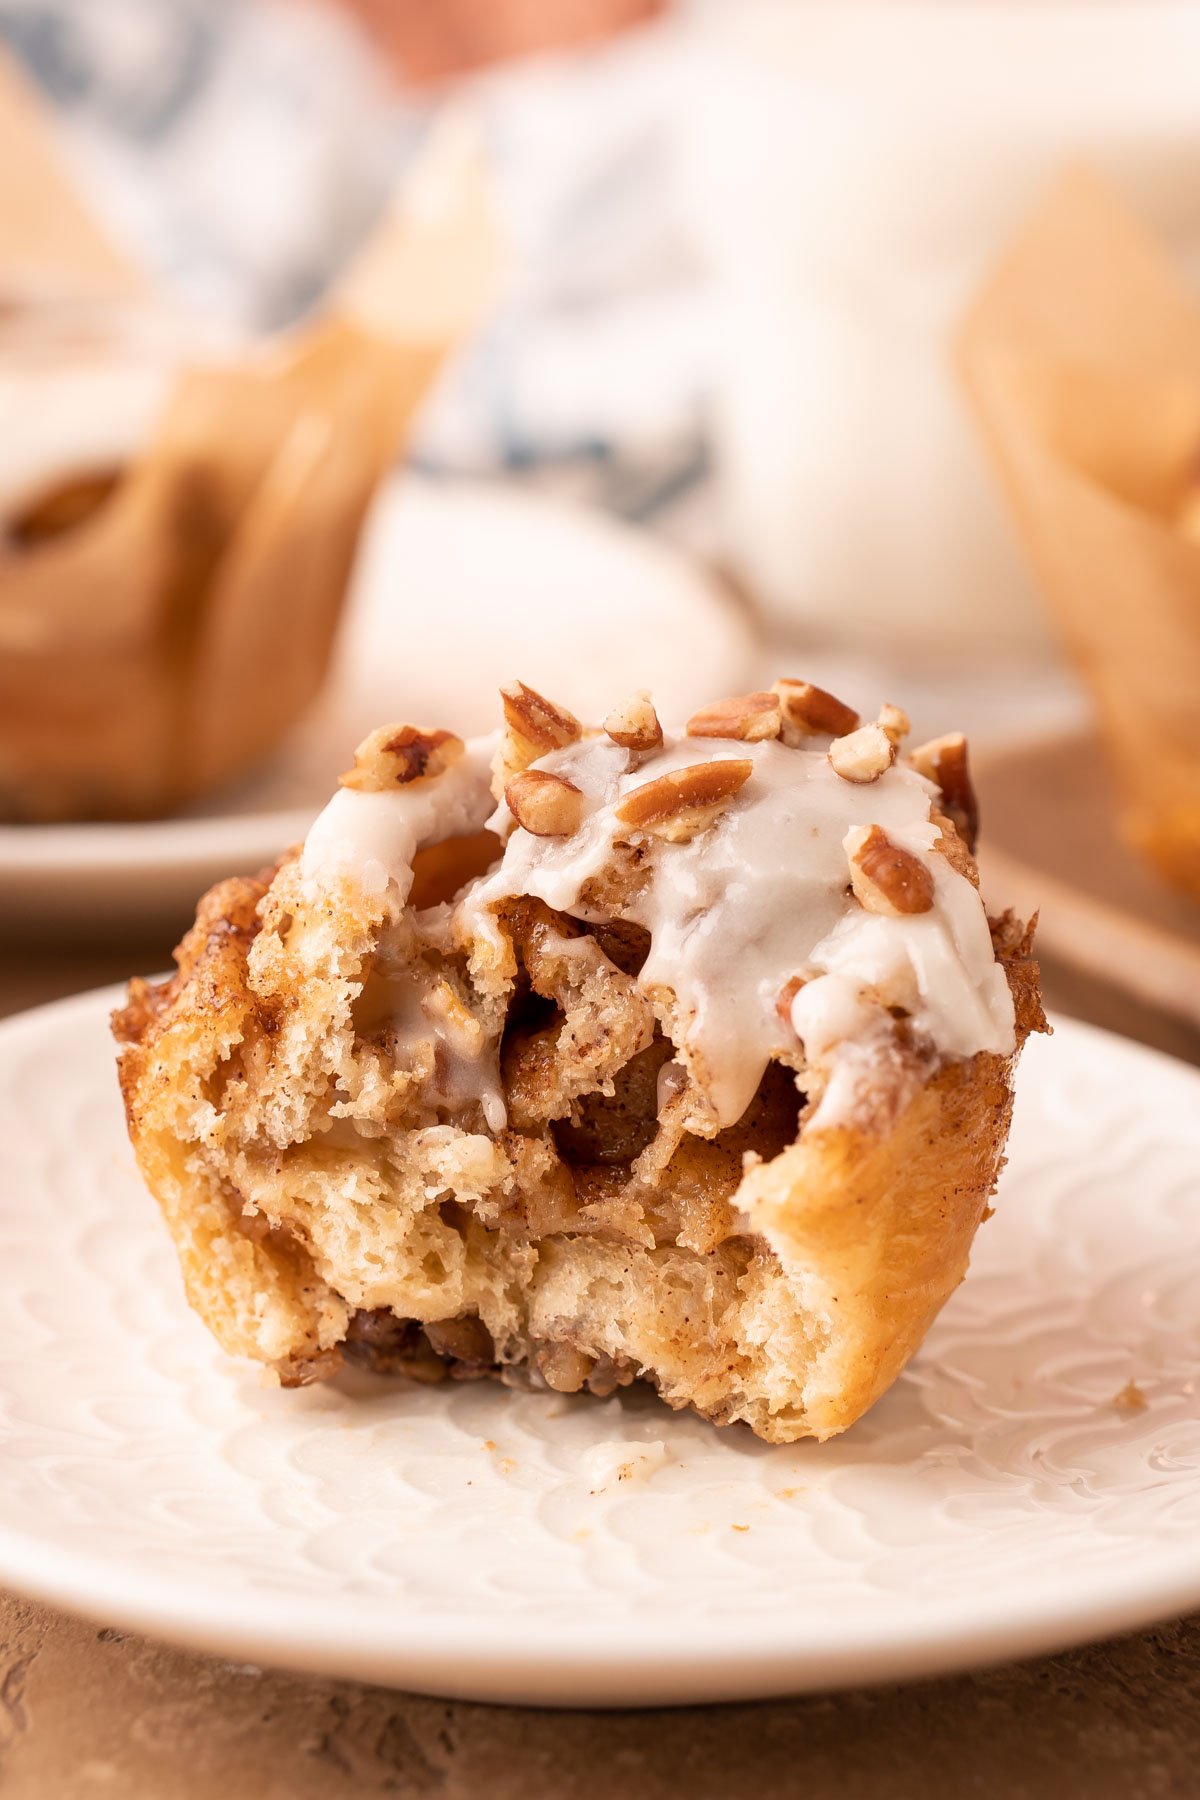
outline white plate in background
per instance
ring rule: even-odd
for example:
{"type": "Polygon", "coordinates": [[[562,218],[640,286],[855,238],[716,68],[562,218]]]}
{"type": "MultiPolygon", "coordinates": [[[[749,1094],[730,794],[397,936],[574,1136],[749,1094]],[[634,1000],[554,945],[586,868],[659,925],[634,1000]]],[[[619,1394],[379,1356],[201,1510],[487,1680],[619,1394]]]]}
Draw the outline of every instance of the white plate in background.
{"type": "Polygon", "coordinates": [[[367,730],[395,718],[471,731],[490,729],[497,721],[496,686],[516,675],[590,719],[599,718],[634,687],[650,686],[665,716],[682,716],[707,699],[745,686],[755,656],[748,622],[711,577],[657,540],[596,512],[483,484],[444,484],[407,476],[385,488],[372,516],[330,681],[312,713],[253,778],[172,818],[144,823],[0,827],[0,926],[48,930],[78,923],[94,934],[188,920],[199,892],[222,875],[255,871],[302,835],[367,730]]]}
{"type": "Polygon", "coordinates": [[[1200,1593],[1200,1073],[1134,1044],[1067,1021],[1025,1050],[1008,1168],[968,1272],[907,1372],[859,1425],[826,1445],[764,1446],[742,1426],[720,1431],[643,1393],[608,1400],[510,1392],[494,1383],[325,1385],[286,1393],[224,1355],[186,1307],[172,1247],[132,1163],[117,1098],[106,1018],[115,990],[65,1001],[0,1026],[0,1584],[115,1625],[214,1653],[480,1700],[588,1706],[715,1701],[923,1675],[1057,1648],[1197,1607],[1200,1593]]]}

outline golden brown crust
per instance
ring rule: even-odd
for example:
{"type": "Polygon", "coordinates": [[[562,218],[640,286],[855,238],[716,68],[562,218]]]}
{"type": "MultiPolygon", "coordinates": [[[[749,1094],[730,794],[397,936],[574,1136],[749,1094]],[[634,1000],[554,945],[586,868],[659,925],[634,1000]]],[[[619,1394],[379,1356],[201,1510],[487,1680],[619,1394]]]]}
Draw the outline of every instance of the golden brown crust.
{"type": "Polygon", "coordinates": [[[1019,1045],[1033,1033],[1051,1033],[1044,1009],[1040,986],[1040,971],[1032,950],[1039,920],[1036,912],[1026,923],[1009,909],[989,921],[996,956],[1003,966],[1014,1001],[1019,1045]]]}
{"type": "Polygon", "coordinates": [[[820,1268],[838,1307],[831,1366],[805,1421],[813,1435],[824,1438],[848,1427],[887,1389],[919,1346],[935,1316],[965,1274],[970,1247],[998,1178],[1011,1114],[1012,1092],[1007,1059],[983,1053],[969,1060],[948,1063],[917,1089],[885,1133],[836,1128],[802,1136],[795,1146],[748,1177],[746,1197],[754,1224],[786,1248],[799,1263],[820,1268]]]}
{"type": "Polygon", "coordinates": [[[131,1143],[175,1241],[189,1301],[226,1349],[275,1361],[281,1355],[296,1374],[314,1367],[336,1339],[324,1324],[326,1315],[342,1326],[345,1312],[324,1292],[302,1247],[280,1231],[244,1229],[243,1198],[231,1184],[196,1177],[188,1164],[186,1131],[172,1114],[173,1083],[188,1065],[210,1071],[228,1045],[250,1046],[256,1034],[269,1038],[275,1027],[275,1013],[253,994],[248,981],[247,956],[260,925],[258,909],[274,871],[255,878],[233,878],[217,885],[201,899],[195,922],[177,950],[177,973],[162,985],[132,980],[126,1006],[113,1014],[113,1033],[122,1047],[118,1068],[131,1143]],[[254,1325],[247,1332],[245,1302],[253,1295],[254,1325]]]}

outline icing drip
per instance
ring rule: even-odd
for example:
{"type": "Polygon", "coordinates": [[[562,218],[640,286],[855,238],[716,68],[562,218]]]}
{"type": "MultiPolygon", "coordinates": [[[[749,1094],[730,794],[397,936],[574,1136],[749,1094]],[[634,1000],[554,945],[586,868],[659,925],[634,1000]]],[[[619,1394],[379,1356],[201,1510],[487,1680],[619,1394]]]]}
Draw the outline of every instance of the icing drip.
{"type": "Polygon", "coordinates": [[[371,996],[374,1025],[387,1025],[392,1054],[400,1067],[415,1068],[432,1052],[432,1067],[429,1078],[432,1097],[449,1109],[464,1109],[478,1102],[489,1130],[498,1133],[507,1125],[507,1112],[500,1080],[497,1044],[444,980],[407,973],[381,979],[371,996]]]}
{"type": "Polygon", "coordinates": [[[339,875],[349,875],[369,894],[382,894],[393,884],[399,905],[405,903],[413,883],[413,859],[420,847],[481,831],[495,808],[490,786],[490,762],[497,743],[497,734],[468,740],[463,756],[441,774],[377,793],[341,787],[310,829],[302,855],[301,872],[306,881],[320,887],[339,875]]]}
{"type": "MultiPolygon", "coordinates": [[[[773,1055],[796,1055],[798,1037],[811,1067],[833,1078],[849,1052],[893,1033],[892,1007],[905,1009],[914,1034],[946,1056],[1012,1052],[1014,1009],[1004,972],[996,963],[979,893],[934,850],[938,829],[930,819],[934,786],[903,764],[862,785],[840,779],[821,750],[669,736],[662,750],[641,763],[606,737],[593,737],[542,757],[534,766],[569,778],[584,795],[584,821],[569,838],[538,837],[517,826],[505,805],[492,812],[486,765],[494,740],[476,740],[461,761],[435,780],[376,795],[341,790],[313,828],[304,851],[303,873],[313,880],[348,871],[371,893],[394,883],[402,901],[410,889],[412,857],[421,844],[489,827],[508,840],[500,863],[458,901],[460,922],[473,937],[499,938],[495,910],[507,897],[530,895],[583,920],[600,918],[585,896],[589,883],[611,870],[630,831],[615,819],[616,806],[630,790],[674,770],[725,758],[751,760],[752,775],[711,825],[687,842],[637,837],[643,856],[619,915],[648,929],[651,945],[638,984],[673,1017],[678,1054],[724,1127],[742,1115],[773,1055]],[[852,829],[873,824],[930,868],[935,904],[927,913],[895,918],[865,911],[850,892],[845,838],[852,829]],[[804,980],[789,1008],[779,1006],[782,990],[797,975],[804,980]]],[[[828,1081],[821,1117],[827,1123],[853,1105],[853,1080],[828,1081]]]]}
{"type": "MultiPolygon", "coordinates": [[[[608,739],[591,739],[546,756],[535,766],[564,775],[583,791],[587,810],[581,829],[568,839],[543,839],[513,828],[501,864],[461,902],[475,931],[487,931],[489,910],[510,894],[533,894],[558,910],[588,918],[582,890],[614,861],[615,806],[629,790],[671,771],[721,758],[752,760],[754,773],[710,828],[685,844],[648,840],[649,881],[622,908],[622,915],[649,929],[652,945],[638,982],[648,992],[671,989],[683,1023],[683,1052],[694,1079],[713,1103],[720,1125],[734,1123],[752,1098],[772,1055],[796,1051],[793,1026],[814,1063],[840,1042],[880,1028],[882,1008],[895,1004],[910,1012],[913,1030],[949,1056],[1013,1050],[1013,1007],[1005,976],[995,961],[983,906],[974,887],[933,850],[938,828],[929,821],[934,788],[913,770],[898,764],[873,783],[855,784],[836,776],[824,753],[765,743],[671,737],[662,751],[640,766],[608,739]],[[849,893],[845,837],[850,829],[874,823],[929,865],[935,877],[935,903],[931,913],[898,919],[867,913],[849,893]],[[784,985],[800,972],[815,977],[801,990],[790,1027],[776,1006],[784,985]]],[[[502,834],[512,819],[502,807],[491,825],[502,834]]]]}
{"type": "MultiPolygon", "coordinates": [[[[442,773],[379,792],[340,788],[309,831],[301,858],[301,876],[311,896],[349,876],[367,896],[385,896],[397,913],[408,898],[414,879],[413,860],[421,847],[481,831],[495,807],[490,785],[490,765],[498,734],[469,740],[462,756],[442,773]]],[[[406,1064],[415,1064],[426,1044],[434,1047],[433,1091],[440,1102],[454,1108],[478,1102],[490,1131],[504,1130],[507,1116],[498,1070],[498,1048],[446,989],[394,978],[382,984],[383,1009],[375,1022],[389,1025],[395,1054],[406,1064]]]]}

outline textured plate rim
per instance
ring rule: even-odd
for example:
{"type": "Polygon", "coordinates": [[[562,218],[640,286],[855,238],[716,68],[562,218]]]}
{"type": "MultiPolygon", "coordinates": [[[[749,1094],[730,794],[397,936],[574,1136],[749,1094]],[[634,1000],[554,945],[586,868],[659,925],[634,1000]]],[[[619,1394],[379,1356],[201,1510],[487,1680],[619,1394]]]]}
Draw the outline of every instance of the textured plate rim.
{"type": "Polygon", "coordinates": [[[270,847],[304,838],[317,806],[244,814],[216,814],[195,818],[66,825],[0,826],[0,862],[9,878],[112,873],[114,841],[127,836],[131,847],[121,866],[130,878],[149,872],[174,871],[220,855],[234,863],[244,858],[276,854],[270,847]],[[31,843],[28,833],[39,834],[31,843]]]}
{"type": "Polygon", "coordinates": [[[646,1707],[739,1701],[913,1680],[1057,1652],[1180,1616],[1200,1606],[1200,1552],[1183,1561],[1174,1549],[1155,1555],[1156,1569],[1105,1581],[1102,1597],[1081,1593],[1079,1580],[1041,1586],[1036,1603],[968,1600],[918,1609],[906,1602],[902,1622],[887,1630],[824,1618],[818,1630],[752,1620],[725,1620],[720,1643],[681,1644],[677,1627],[640,1617],[627,1628],[521,1623],[519,1637],[497,1620],[420,1618],[405,1642],[403,1606],[386,1618],[339,1620],[335,1604],[316,1608],[275,1593],[270,1616],[255,1623],[233,1613],[233,1591],[157,1577],[152,1595],[131,1595],[124,1571],[86,1553],[63,1558],[58,1548],[0,1526],[0,1578],[12,1590],[104,1625],[135,1631],[195,1652],[339,1679],[354,1679],[435,1696],[529,1706],[646,1707]]]}
{"type": "MultiPolygon", "coordinates": [[[[299,1598],[278,1590],[255,1597],[262,1611],[253,1615],[234,1586],[197,1570],[195,1579],[159,1575],[138,1589],[126,1565],[8,1526],[0,1515],[0,1582],[27,1597],[210,1655],[468,1699],[531,1705],[644,1706],[738,1700],[905,1680],[1045,1653],[1175,1617],[1200,1606],[1200,1545],[1147,1545],[1144,1558],[1122,1575],[1092,1571],[1090,1588],[1071,1572],[1008,1596],[1001,1591],[921,1604],[906,1598],[893,1625],[801,1610],[782,1619],[732,1615],[722,1621],[720,1641],[681,1642],[678,1624],[665,1614],[600,1625],[547,1623],[513,1614],[510,1622],[469,1614],[406,1617],[401,1593],[395,1610],[340,1615],[336,1600],[299,1598]]],[[[0,1021],[0,1051],[56,1021],[100,1028],[125,991],[118,985],[70,997],[0,1021]]],[[[1053,1022],[1062,1040],[1151,1061],[1200,1081],[1200,1073],[1160,1051],[1060,1015],[1053,1022]]]]}

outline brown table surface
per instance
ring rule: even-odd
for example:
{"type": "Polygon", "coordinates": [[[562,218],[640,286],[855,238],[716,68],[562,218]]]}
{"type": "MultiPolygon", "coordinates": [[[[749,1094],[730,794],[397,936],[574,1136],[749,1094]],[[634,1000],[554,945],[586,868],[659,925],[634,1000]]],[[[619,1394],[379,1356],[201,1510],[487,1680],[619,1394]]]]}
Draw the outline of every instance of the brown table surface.
{"type": "MultiPolygon", "coordinates": [[[[567,1713],[450,1703],[340,1682],[247,1668],[167,1648],[0,1594],[0,1800],[368,1800],[374,1796],[437,1796],[439,1800],[571,1800],[620,1794],[622,1800],[837,1795],[840,1800],[1004,1796],[1020,1800],[1135,1800],[1200,1794],[1200,1618],[1050,1658],[921,1684],[749,1705],[637,1713],[567,1713]]],[[[0,954],[0,1013],[167,964],[169,945],[164,941],[100,951],[0,954]]],[[[1062,970],[1044,969],[1050,1003],[1200,1063],[1200,1035],[1062,970]]]]}

